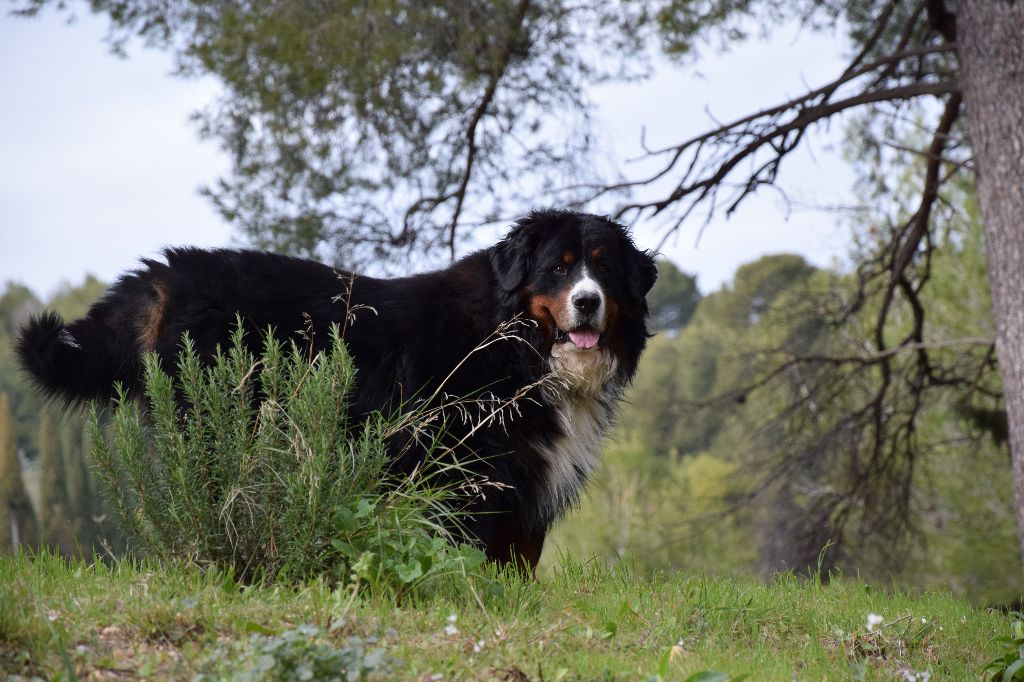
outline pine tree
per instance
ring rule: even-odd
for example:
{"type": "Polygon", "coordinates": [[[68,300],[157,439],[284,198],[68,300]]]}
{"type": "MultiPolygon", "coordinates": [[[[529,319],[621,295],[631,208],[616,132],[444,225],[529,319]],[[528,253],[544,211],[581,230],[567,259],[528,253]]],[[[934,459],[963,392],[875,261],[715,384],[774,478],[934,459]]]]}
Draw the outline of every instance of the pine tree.
{"type": "Polygon", "coordinates": [[[34,547],[38,542],[38,532],[36,518],[23,483],[20,462],[17,451],[17,443],[14,420],[9,397],[6,393],[0,393],[0,552],[9,552],[21,547],[34,547]]]}

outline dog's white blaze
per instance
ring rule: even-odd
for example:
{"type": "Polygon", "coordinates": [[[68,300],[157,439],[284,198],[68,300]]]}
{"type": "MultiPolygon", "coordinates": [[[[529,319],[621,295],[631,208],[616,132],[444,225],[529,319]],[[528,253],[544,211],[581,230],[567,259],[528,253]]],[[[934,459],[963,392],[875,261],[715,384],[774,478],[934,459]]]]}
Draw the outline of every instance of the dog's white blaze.
{"type": "Polygon", "coordinates": [[[599,283],[595,280],[591,278],[589,271],[585,265],[584,266],[581,273],[581,277],[573,286],[570,290],[569,295],[570,307],[572,311],[572,325],[575,326],[579,324],[578,314],[572,302],[578,294],[589,293],[597,295],[600,302],[594,317],[603,331],[605,319],[605,295],[599,283]]]}

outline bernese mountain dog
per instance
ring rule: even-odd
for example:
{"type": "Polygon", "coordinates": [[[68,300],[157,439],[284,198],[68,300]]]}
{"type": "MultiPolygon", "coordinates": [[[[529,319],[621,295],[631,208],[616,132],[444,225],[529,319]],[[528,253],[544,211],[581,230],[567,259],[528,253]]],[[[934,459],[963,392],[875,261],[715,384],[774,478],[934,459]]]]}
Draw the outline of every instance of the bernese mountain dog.
{"type": "MultiPolygon", "coordinates": [[[[658,276],[652,255],[637,248],[623,226],[601,216],[547,209],[517,220],[500,243],[466,256],[445,269],[393,280],[351,275],[313,261],[250,250],[172,248],[165,251],[166,262],[144,260],[141,268],[123,275],[82,319],[67,324],[52,311],[31,320],[21,332],[16,346],[20,362],[45,394],[71,403],[112,397],[115,381],[132,391],[140,392],[143,354],[155,351],[166,368],[175,367],[183,332],[189,332],[201,357],[211,359],[219,344],[226,346],[237,319],[242,319],[247,344],[258,356],[267,330],[318,350],[331,342],[330,325],[340,325],[358,371],[349,415],[410,408],[425,396],[470,398],[495,410],[482,418],[449,418],[444,429],[466,458],[462,474],[492,485],[462,487],[480,491],[467,500],[462,533],[483,548],[491,561],[516,564],[529,573],[536,567],[549,526],[579,497],[622,392],[634,373],[647,340],[645,296],[658,276]]],[[[406,443],[394,443],[393,470],[400,474],[420,465],[426,453],[406,443]]]]}

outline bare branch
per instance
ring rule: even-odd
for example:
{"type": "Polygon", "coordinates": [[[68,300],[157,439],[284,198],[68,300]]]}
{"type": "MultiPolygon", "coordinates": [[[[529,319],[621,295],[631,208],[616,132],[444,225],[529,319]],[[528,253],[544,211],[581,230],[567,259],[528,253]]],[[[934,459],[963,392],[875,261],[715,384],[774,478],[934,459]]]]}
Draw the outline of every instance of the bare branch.
{"type": "MultiPolygon", "coordinates": [[[[794,109],[800,109],[808,103],[835,92],[841,86],[886,65],[898,63],[908,58],[923,55],[955,52],[955,45],[940,45],[910,49],[895,53],[858,68],[848,69],[838,78],[823,86],[781,104],[766,108],[755,113],[720,126],[682,143],[651,152],[650,155],[659,155],[684,149],[698,142],[716,138],[757,120],[772,117],[794,109]]],[[[930,92],[925,92],[920,94],[937,94],[930,92]]]]}
{"type": "Polygon", "coordinates": [[[718,188],[739,164],[768,145],[776,155],[742,183],[738,197],[729,203],[732,210],[756,185],[773,183],[780,161],[794,148],[807,128],[813,124],[855,107],[879,102],[905,100],[927,95],[942,95],[960,91],[957,81],[917,82],[916,83],[860,93],[842,100],[804,106],[804,98],[765,111],[761,116],[770,119],[758,125],[746,125],[755,119],[747,117],[735,123],[733,128],[726,126],[681,143],[665,168],[647,179],[601,188],[592,199],[611,190],[646,186],[667,175],[686,151],[695,148],[698,154],[709,143],[727,147],[726,151],[700,164],[698,159],[691,160],[689,169],[698,170],[697,179],[690,179],[693,173],[688,172],[669,196],[657,201],[629,203],[619,209],[616,216],[620,217],[629,212],[653,209],[654,216],[686,196],[697,193],[690,203],[695,204],[714,196],[718,188]],[[776,122],[779,112],[793,112],[793,117],[784,122],[776,122]]]}

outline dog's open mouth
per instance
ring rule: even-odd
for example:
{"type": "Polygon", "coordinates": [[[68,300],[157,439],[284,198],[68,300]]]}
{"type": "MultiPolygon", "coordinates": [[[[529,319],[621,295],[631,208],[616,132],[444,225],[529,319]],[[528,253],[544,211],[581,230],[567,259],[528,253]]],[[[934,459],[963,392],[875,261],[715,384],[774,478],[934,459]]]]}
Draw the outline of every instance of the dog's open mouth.
{"type": "Polygon", "coordinates": [[[601,333],[593,329],[581,328],[576,330],[568,331],[557,329],[555,337],[555,343],[571,343],[578,348],[582,350],[590,350],[597,347],[601,338],[601,333]]]}

